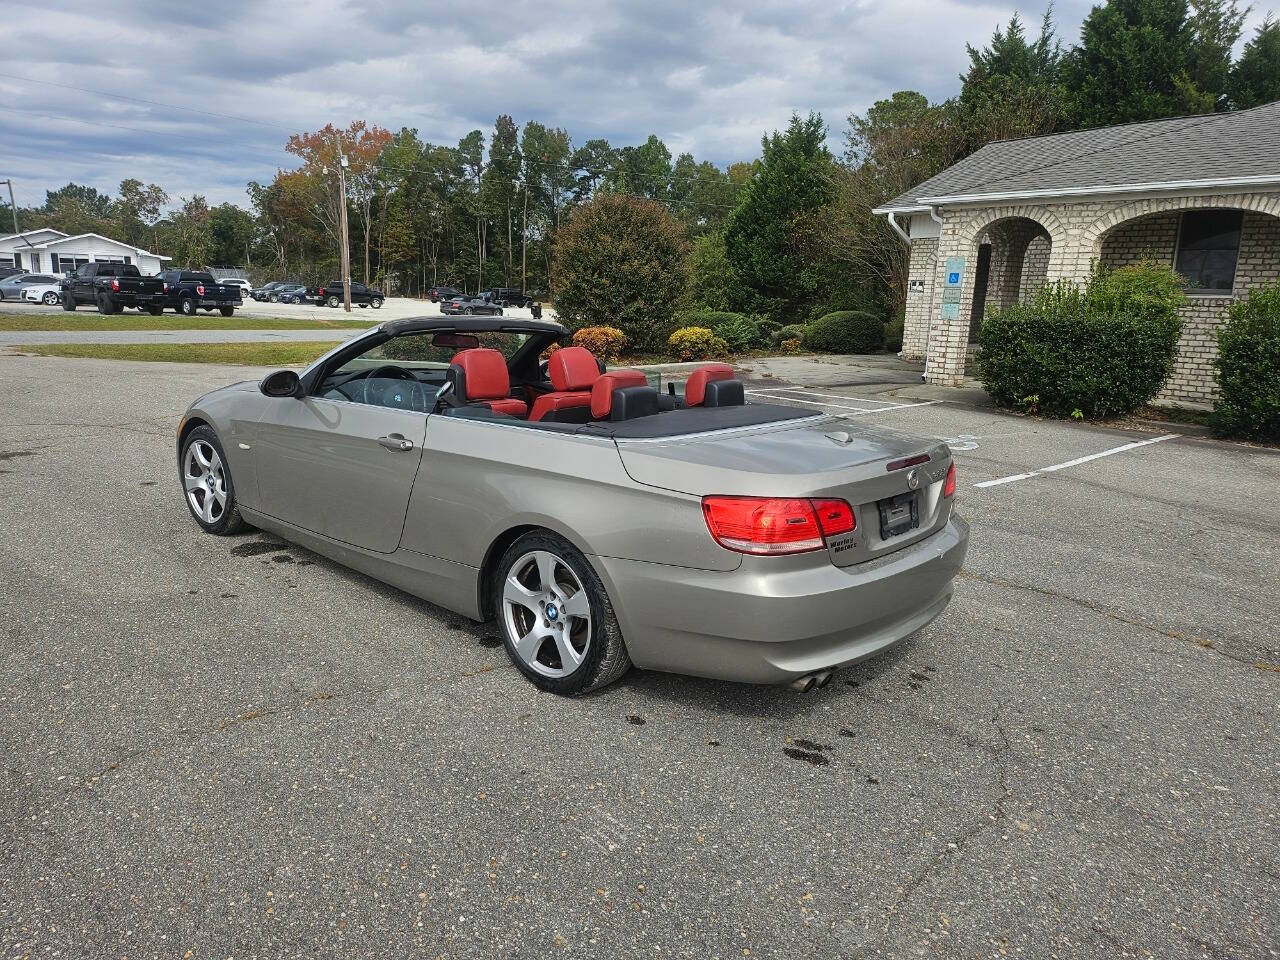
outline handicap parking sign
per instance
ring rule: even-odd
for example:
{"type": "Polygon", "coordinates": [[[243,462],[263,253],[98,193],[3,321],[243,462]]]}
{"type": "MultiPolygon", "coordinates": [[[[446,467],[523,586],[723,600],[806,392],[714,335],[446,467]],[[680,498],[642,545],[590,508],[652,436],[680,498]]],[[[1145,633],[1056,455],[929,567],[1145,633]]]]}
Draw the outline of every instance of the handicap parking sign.
{"type": "Polygon", "coordinates": [[[957,285],[960,281],[960,273],[957,271],[948,273],[947,283],[951,285],[957,285]]]}

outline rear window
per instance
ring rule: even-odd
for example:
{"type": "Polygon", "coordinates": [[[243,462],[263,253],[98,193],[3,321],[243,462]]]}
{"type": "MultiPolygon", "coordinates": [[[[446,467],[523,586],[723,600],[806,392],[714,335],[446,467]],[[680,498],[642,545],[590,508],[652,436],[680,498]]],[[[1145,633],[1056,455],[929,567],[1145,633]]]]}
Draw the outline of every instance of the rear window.
{"type": "Polygon", "coordinates": [[[210,273],[204,272],[184,272],[182,275],[182,280],[200,283],[207,283],[212,284],[216,282],[210,273]]]}

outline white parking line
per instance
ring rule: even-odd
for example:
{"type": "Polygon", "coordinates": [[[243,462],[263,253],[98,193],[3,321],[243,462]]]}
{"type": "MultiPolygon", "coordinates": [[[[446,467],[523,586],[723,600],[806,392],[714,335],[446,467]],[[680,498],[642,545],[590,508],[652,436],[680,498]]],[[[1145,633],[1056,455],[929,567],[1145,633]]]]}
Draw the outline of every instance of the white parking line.
{"type": "Polygon", "coordinates": [[[974,488],[983,488],[1001,485],[1033,477],[1041,474],[1054,472],[1112,455],[1179,437],[1179,434],[1168,434],[1159,437],[1130,443],[1061,463],[1031,471],[974,484],[974,488]]]}
{"type": "Polygon", "coordinates": [[[806,395],[846,401],[869,402],[894,406],[899,405],[899,401],[886,401],[869,398],[864,398],[842,395],[834,395],[811,390],[806,388],[788,388],[778,387],[763,391],[756,391],[764,393],[802,393],[806,395]]]}
{"type": "MultiPolygon", "coordinates": [[[[896,410],[937,404],[944,402],[939,400],[902,404],[902,403],[876,408],[859,407],[827,401],[819,401],[807,400],[792,396],[783,395],[788,393],[809,391],[790,391],[782,389],[773,389],[769,390],[747,390],[747,394],[826,408],[829,407],[853,411],[857,414],[878,413],[890,412],[896,410]]],[[[813,394],[819,396],[834,396],[823,394],[813,394]]],[[[884,403],[884,401],[862,401],[871,402],[884,403]]],[[[861,398],[840,398],[859,400],[861,398]]]]}

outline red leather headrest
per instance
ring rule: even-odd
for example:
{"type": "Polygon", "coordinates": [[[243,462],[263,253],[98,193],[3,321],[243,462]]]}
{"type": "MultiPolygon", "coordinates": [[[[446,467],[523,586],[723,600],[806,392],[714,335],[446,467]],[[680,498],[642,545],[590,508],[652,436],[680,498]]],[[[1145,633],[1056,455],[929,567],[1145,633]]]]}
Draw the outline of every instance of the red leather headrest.
{"type": "Polygon", "coordinates": [[[734,379],[734,370],[730,365],[721,363],[713,363],[704,365],[694,370],[690,375],[686,383],[685,392],[685,400],[686,406],[699,406],[703,404],[707,382],[721,380],[734,379]]]}
{"type": "Polygon", "coordinates": [[[596,420],[608,418],[612,409],[612,394],[615,389],[627,387],[647,385],[647,380],[642,372],[633,370],[614,370],[598,376],[591,389],[591,417],[596,420]]]}
{"type": "Polygon", "coordinates": [[[592,353],[583,347],[569,346],[556,351],[551,356],[548,362],[548,374],[555,392],[583,391],[590,389],[600,374],[596,359],[592,353]]]}
{"type": "Polygon", "coordinates": [[[455,354],[450,363],[461,368],[464,374],[466,396],[460,399],[465,401],[502,399],[509,397],[510,387],[509,375],[505,359],[499,351],[489,348],[471,348],[455,354]]]}

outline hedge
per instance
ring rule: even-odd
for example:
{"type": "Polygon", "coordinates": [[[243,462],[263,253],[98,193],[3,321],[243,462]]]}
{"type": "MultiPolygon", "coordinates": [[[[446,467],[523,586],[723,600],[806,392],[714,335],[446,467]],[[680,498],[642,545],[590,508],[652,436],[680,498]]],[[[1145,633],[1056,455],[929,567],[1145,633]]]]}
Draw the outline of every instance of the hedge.
{"type": "Polygon", "coordinates": [[[712,330],[704,327],[684,327],[677,330],[669,337],[668,344],[675,356],[682,361],[704,360],[716,357],[725,357],[728,353],[728,345],[723,339],[715,335],[712,330]]]}
{"type": "Polygon", "coordinates": [[[1130,413],[1154,398],[1173,368],[1181,325],[1177,310],[1184,301],[1181,279],[1169,267],[1141,264],[1095,275],[1083,290],[1064,284],[1048,285],[1031,300],[988,315],[980,326],[977,377],[999,404],[1055,416],[1106,418],[1130,413]]]}
{"type": "Polygon", "coordinates": [[[804,332],[803,343],[806,348],[820,352],[847,354],[864,354],[880,350],[884,343],[884,322],[882,317],[873,313],[858,311],[840,311],[825,315],[809,324],[804,332]]]}
{"type": "Polygon", "coordinates": [[[1280,445],[1280,284],[1253,292],[1247,299],[1238,301],[1230,307],[1227,321],[1218,332],[1218,353],[1215,376],[1220,390],[1211,422],[1215,433],[1225,436],[1236,436],[1280,445]]]}
{"type": "Polygon", "coordinates": [[[619,329],[607,326],[594,326],[579,329],[572,336],[573,344],[584,348],[607,363],[617,362],[628,342],[626,335],[619,329]]]}

